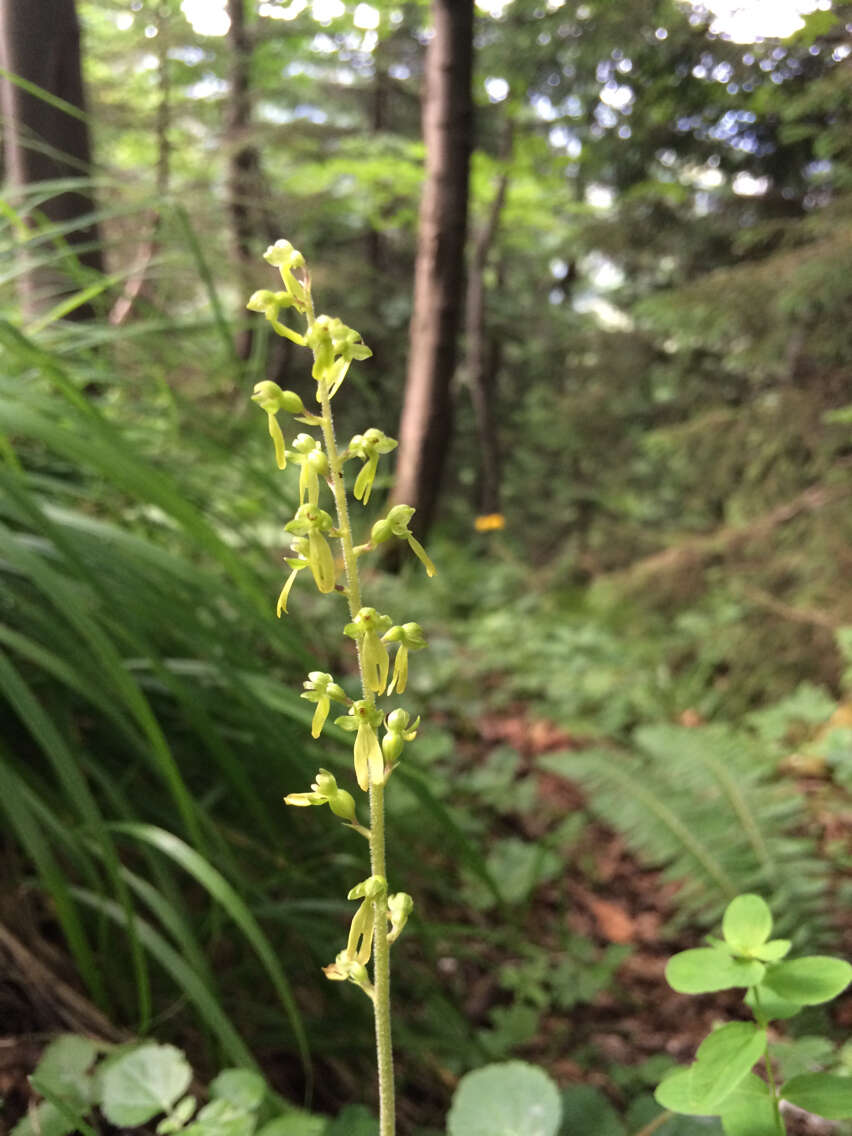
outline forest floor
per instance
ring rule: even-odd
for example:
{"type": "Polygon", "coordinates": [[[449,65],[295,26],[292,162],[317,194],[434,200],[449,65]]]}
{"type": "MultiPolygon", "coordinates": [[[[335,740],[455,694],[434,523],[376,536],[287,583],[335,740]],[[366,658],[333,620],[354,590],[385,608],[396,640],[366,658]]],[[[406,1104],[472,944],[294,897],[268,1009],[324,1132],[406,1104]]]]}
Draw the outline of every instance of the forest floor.
{"type": "MultiPolygon", "coordinates": [[[[664,879],[661,871],[642,865],[627,847],[623,836],[594,820],[585,826],[575,861],[556,878],[537,886],[524,913],[520,936],[556,961],[567,932],[579,942],[594,945],[588,961],[621,946],[624,955],[601,990],[567,1009],[544,1003],[534,1036],[513,1048],[512,1054],[545,1067],[562,1087],[578,1084],[595,1086],[622,1113],[638,1093],[653,1091],[668,1063],[689,1064],[700,1042],[722,1020],[752,1020],[737,990],[690,998],[672,991],[664,979],[665,966],[672,953],[702,944],[703,933],[686,924],[677,929],[677,884],[664,879]]],[[[522,705],[513,711],[483,716],[478,723],[478,740],[467,744],[469,758],[482,763],[495,746],[511,746],[524,760],[516,789],[528,778],[535,784],[535,805],[514,818],[524,837],[533,842],[558,820],[584,810],[583,790],[570,780],[536,768],[536,759],[544,753],[583,748],[585,743],[548,721],[528,717],[522,705]]],[[[452,970],[448,989],[469,1021],[485,1023],[495,1007],[506,1006],[507,994],[500,977],[506,958],[487,946],[452,970]]],[[[820,845],[837,839],[847,814],[821,808],[826,786],[822,777],[797,777],[797,786],[809,802],[820,845]]],[[[823,1136],[836,1130],[830,1122],[791,1109],[784,1117],[789,1136],[823,1136]]],[[[847,1035],[852,1024],[852,990],[832,1004],[829,1017],[837,1034],[847,1035]]],[[[832,922],[841,955],[852,955],[852,910],[835,911],[832,922]]],[[[781,1022],[774,1029],[777,1041],[789,1036],[781,1022]]]]}
{"type": "MultiPolygon", "coordinates": [[[[675,931],[677,885],[637,860],[618,833],[593,820],[585,825],[576,860],[568,870],[536,887],[517,917],[515,942],[534,944],[534,953],[519,959],[515,996],[523,987],[526,960],[528,1006],[536,1008],[533,1034],[511,1046],[511,1054],[543,1065],[562,1087],[583,1084],[598,1088],[620,1113],[638,1093],[651,1091],[668,1062],[689,1063],[699,1043],[719,1020],[748,1018],[736,991],[690,998],[671,991],[663,975],[672,952],[700,944],[701,933],[686,925],[675,931]],[[618,948],[624,949],[600,988],[568,1008],[553,1004],[545,993],[547,968],[558,959],[567,935],[588,947],[588,964],[618,948]],[[535,956],[543,961],[535,973],[535,956]]],[[[72,986],[55,976],[68,971],[60,948],[43,943],[37,958],[19,939],[4,931],[0,946],[0,1097],[5,1101],[0,1131],[7,1131],[33,1098],[27,1080],[45,1043],[58,1032],[80,1031],[114,1042],[125,1038],[72,986]]],[[[459,741],[467,761],[477,764],[498,746],[510,746],[522,759],[517,785],[534,785],[533,806],[512,816],[511,824],[520,837],[534,843],[555,821],[584,810],[583,792],[573,782],[535,767],[539,755],[585,744],[549,722],[531,719],[521,707],[480,718],[476,737],[459,741]]],[[[495,1010],[512,1002],[503,979],[507,961],[503,947],[483,936],[474,953],[442,960],[439,978],[467,1021],[486,1028],[495,1010]]],[[[423,1089],[401,1105],[401,1130],[439,1123],[457,1077],[437,1065],[411,1077],[423,1089]]],[[[820,813],[822,781],[800,777],[799,788],[814,804],[812,811],[826,838],[836,837],[837,812],[820,813]]],[[[789,1136],[825,1136],[835,1128],[813,1116],[789,1114],[786,1118],[789,1136]]],[[[839,1033],[852,1027],[852,993],[834,1003],[830,1016],[839,1033]]],[[[852,949],[852,911],[836,913],[838,939],[852,949]]]]}

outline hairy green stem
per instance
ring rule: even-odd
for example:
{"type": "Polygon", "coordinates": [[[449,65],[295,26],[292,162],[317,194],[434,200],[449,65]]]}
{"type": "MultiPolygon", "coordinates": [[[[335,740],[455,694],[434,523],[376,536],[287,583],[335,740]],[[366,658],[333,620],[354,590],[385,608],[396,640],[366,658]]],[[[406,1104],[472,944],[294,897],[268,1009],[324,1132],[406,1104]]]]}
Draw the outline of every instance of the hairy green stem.
{"type": "MultiPolygon", "coordinates": [[[[373,952],[374,1011],[380,1112],[380,1136],[395,1136],[395,1099],[390,1004],[390,951],[388,941],[386,897],[374,903],[375,922],[373,952]]],[[[350,615],[354,619],[361,607],[360,582],[341,462],[336,442],[328,383],[323,378],[318,385],[318,395],[322,408],[322,431],[336,508],[347,586],[347,593],[350,615]]],[[[387,878],[385,850],[384,786],[370,784],[370,845],[371,875],[387,878]]],[[[357,654],[364,698],[373,706],[376,699],[367,686],[359,642],[357,654]]]]}

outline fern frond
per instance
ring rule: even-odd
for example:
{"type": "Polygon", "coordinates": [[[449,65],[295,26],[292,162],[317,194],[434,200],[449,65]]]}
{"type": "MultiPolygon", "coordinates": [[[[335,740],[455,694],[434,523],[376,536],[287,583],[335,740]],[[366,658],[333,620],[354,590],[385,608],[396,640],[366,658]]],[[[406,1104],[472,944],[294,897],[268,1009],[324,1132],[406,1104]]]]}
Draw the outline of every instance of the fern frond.
{"type": "Polygon", "coordinates": [[[677,896],[682,914],[710,926],[717,918],[728,901],[742,891],[762,892],[778,915],[778,930],[811,941],[820,937],[828,871],[810,839],[800,835],[808,823],[803,800],[789,784],[778,781],[750,736],[717,726],[694,728],[660,725],[638,729],[634,736],[635,752],[597,750],[554,754],[541,758],[541,767],[580,783],[587,793],[591,810],[624,835],[633,851],[647,864],[663,866],[666,877],[682,884],[677,896]]]}

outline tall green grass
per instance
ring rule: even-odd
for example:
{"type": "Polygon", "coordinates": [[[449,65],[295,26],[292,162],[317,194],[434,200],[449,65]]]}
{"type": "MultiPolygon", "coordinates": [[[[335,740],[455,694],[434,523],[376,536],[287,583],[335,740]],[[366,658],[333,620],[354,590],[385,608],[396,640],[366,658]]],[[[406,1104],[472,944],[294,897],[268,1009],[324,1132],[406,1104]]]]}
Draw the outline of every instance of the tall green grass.
{"type": "MultiPolygon", "coordinates": [[[[296,901],[313,891],[307,866],[324,851],[283,819],[282,793],[305,782],[317,764],[304,726],[311,712],[291,688],[312,657],[294,624],[272,619],[275,559],[257,537],[258,501],[271,502],[276,486],[230,452],[230,437],[213,442],[215,410],[180,390],[199,376],[188,361],[205,350],[213,396],[238,398],[221,303],[211,304],[212,275],[204,265],[201,297],[170,322],[143,317],[118,330],[104,320],[74,327],[58,323],[59,310],[26,326],[16,315],[0,320],[0,724],[0,812],[5,814],[6,839],[22,851],[23,876],[33,875],[40,887],[39,919],[58,924],[89,995],[117,1018],[143,1031],[175,999],[186,999],[227,1058],[248,1064],[254,1010],[278,1001],[280,1044],[309,1061],[306,1029],[288,971],[322,949],[335,928],[305,936],[305,916],[276,922],[274,944],[252,910],[275,894],[296,901]],[[217,952],[249,992],[217,978],[217,952]]],[[[185,245],[184,260],[202,256],[195,237],[185,245]]],[[[59,236],[43,231],[36,240],[48,250],[59,236]]],[[[7,284],[17,273],[11,262],[4,265],[7,284]]],[[[90,281],[77,297],[95,295],[90,281]]],[[[10,220],[6,237],[19,236],[10,220]]]]}
{"type": "MultiPolygon", "coordinates": [[[[91,998],[121,1023],[138,1030],[177,1029],[183,1042],[200,1028],[217,1056],[246,1065],[265,1051],[289,1053],[308,1067],[311,1055],[352,1053],[351,1036],[365,1037],[360,1003],[347,999],[329,1019],[322,968],[336,953],[348,906],[315,898],[349,888],[357,868],[353,834],[284,814],[282,795],[307,785],[320,763],[352,772],[347,748],[310,740],[311,707],[297,696],[301,680],[326,647],[294,619],[273,618],[287,500],[281,502],[282,479],[268,473],[265,432],[254,421],[233,356],[225,301],[211,302],[215,276],[205,266],[197,294],[169,322],[145,310],[128,325],[47,323],[31,329],[16,315],[0,322],[0,815],[22,871],[8,886],[26,885],[45,933],[58,927],[91,998]]],[[[484,861],[454,815],[417,770],[400,770],[410,803],[395,856],[437,904],[453,898],[453,879],[430,870],[422,848],[441,845],[493,889],[484,861]]],[[[401,979],[418,1010],[401,1036],[406,1048],[467,1051],[471,1031],[416,962],[401,979]]],[[[162,254],[186,268],[203,252],[195,239],[162,254]]]]}

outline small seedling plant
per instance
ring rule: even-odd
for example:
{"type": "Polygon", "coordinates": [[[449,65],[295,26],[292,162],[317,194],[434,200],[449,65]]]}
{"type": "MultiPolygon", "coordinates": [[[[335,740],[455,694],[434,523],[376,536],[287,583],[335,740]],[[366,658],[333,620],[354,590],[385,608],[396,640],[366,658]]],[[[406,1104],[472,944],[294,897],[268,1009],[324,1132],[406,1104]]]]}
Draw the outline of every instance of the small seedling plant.
{"type": "Polygon", "coordinates": [[[422,630],[416,622],[395,622],[391,616],[363,603],[358,561],[382,544],[395,539],[406,541],[431,577],[435,567],[409,527],[415,509],[398,503],[373,524],[365,541],[355,543],[345,477],[347,462],[360,462],[351,495],[365,507],[369,501],[381,456],[392,452],[397,443],[374,426],[353,437],[342,449],[337,446],[332,404],[352,364],[372,355],[358,332],[329,315],[315,315],[310,278],[303,256],[287,240],[279,240],[263,254],[267,262],[279,270],[284,290],[254,292],[247,307],[264,315],[276,333],[312,351],[318,413],[305,408],[300,396],[269,381],[258,383],[252,397],[265,412],[278,469],[299,468],[299,508],[284,528],[292,537],[288,576],[278,598],[277,615],[286,613],[291,590],[300,575],[311,578],[320,593],[342,595],[349,611],[341,633],[355,642],[362,697],[352,700],[332,674],[312,670],[305,681],[302,697],[315,704],[311,736],[319,738],[334,702],[346,710],[334,722],[354,735],[353,766],[358,789],[369,797],[369,826],[359,820],[355,798],[321,767],[309,790],[287,794],[285,803],[295,807],[328,806],[332,814],[369,843],[370,875],[352,886],[347,899],[357,902],[346,945],[324,970],[330,980],[355,984],[370,1000],[374,1010],[380,1110],[380,1136],[394,1136],[395,1120],[390,1004],[390,947],[402,932],[414,904],[410,894],[389,889],[386,865],[384,791],[407,746],[416,736],[419,723],[402,706],[379,706],[379,698],[402,695],[406,691],[410,654],[427,646],[422,630]],[[298,432],[288,444],[278,416],[288,416],[316,433],[298,432]],[[305,322],[304,332],[293,329],[281,316],[292,311],[305,322]],[[395,652],[392,672],[390,666],[390,650],[395,652]]]}
{"type": "Polygon", "coordinates": [[[770,1022],[794,1017],[805,1007],[825,1003],[840,995],[852,979],[852,966],[844,960],[828,956],[808,956],[789,960],[790,940],[771,938],[773,922],[769,907],[759,895],[747,894],[736,897],[725,910],[722,926],[723,939],[708,938],[710,946],[681,952],[670,959],[665,974],[672,989],[685,994],[704,994],[732,988],[745,988],[744,1001],[755,1021],[733,1021],[712,1031],[699,1047],[693,1064],[666,1077],[655,1092],[658,1103],[672,1112],[696,1116],[719,1116],[726,1136],[785,1136],[781,1100],[828,1119],[852,1118],[852,1078],[819,1072],[801,1074],[780,1085],[776,1080],[772,1059],[770,1022]],[[765,1080],[752,1070],[761,1065],[765,1080]]]}

